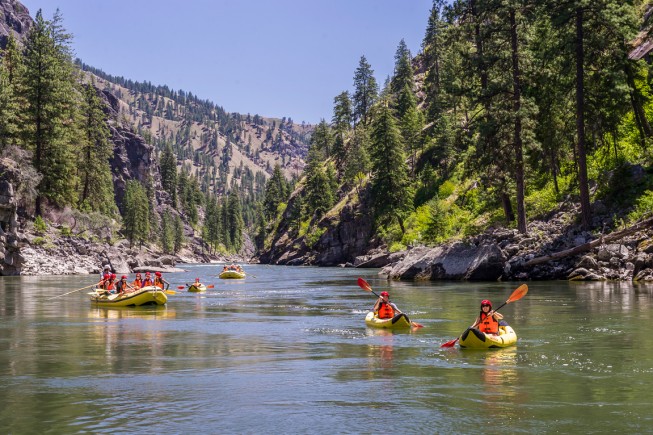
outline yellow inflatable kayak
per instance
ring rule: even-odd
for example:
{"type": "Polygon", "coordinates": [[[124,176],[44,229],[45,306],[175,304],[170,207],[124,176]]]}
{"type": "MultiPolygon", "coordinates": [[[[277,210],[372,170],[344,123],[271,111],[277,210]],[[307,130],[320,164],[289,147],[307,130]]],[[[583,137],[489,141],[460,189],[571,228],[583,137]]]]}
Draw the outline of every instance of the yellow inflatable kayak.
{"type": "Polygon", "coordinates": [[[193,284],[189,286],[188,291],[191,292],[201,292],[206,291],[207,287],[203,284],[199,283],[197,284],[193,284]]]}
{"type": "Polygon", "coordinates": [[[502,348],[511,346],[515,344],[517,340],[517,336],[513,328],[507,325],[499,326],[499,334],[497,335],[484,333],[475,328],[469,328],[459,337],[459,344],[461,348],[476,349],[502,348]]]}
{"type": "Polygon", "coordinates": [[[163,290],[155,286],[149,286],[131,292],[120,294],[109,294],[96,292],[90,293],[91,298],[91,302],[99,306],[118,307],[149,305],[164,305],[167,301],[167,296],[163,290]]]}
{"type": "Polygon", "coordinates": [[[369,312],[366,316],[365,321],[366,325],[370,327],[378,328],[391,329],[402,329],[409,328],[412,326],[411,322],[406,315],[402,313],[397,315],[392,318],[385,319],[381,319],[376,316],[374,312],[369,312]]]}

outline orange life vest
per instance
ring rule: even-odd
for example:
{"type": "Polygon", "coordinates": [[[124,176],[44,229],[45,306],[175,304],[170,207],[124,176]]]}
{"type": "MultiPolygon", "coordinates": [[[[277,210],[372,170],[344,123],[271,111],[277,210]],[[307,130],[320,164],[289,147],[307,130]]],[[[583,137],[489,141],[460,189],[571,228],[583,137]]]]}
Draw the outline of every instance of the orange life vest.
{"type": "Polygon", "coordinates": [[[498,334],[499,330],[499,325],[498,321],[494,317],[493,315],[489,317],[484,313],[480,313],[481,320],[477,326],[478,329],[482,332],[492,334],[498,334]]]}
{"type": "Polygon", "coordinates": [[[378,314],[377,313],[378,318],[383,319],[390,318],[394,317],[394,311],[393,307],[389,304],[384,302],[382,302],[379,307],[378,314]]]}
{"type": "Polygon", "coordinates": [[[142,288],[143,287],[152,286],[153,284],[152,280],[146,278],[143,282],[142,288]]]}
{"type": "Polygon", "coordinates": [[[109,290],[109,291],[114,289],[115,287],[115,283],[112,281],[107,281],[107,283],[105,283],[105,290],[109,290]]]}
{"type": "Polygon", "coordinates": [[[158,278],[155,278],[154,281],[154,285],[162,289],[164,288],[164,285],[162,279],[158,278]]]}
{"type": "Polygon", "coordinates": [[[142,280],[138,279],[136,279],[132,284],[133,287],[137,289],[141,288],[142,286],[142,280]]]}

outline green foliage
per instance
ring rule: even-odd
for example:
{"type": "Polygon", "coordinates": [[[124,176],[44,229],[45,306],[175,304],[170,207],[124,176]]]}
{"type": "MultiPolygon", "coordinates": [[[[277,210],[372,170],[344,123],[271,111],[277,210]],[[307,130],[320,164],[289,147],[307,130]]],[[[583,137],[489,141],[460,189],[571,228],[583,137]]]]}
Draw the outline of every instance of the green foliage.
{"type": "Polygon", "coordinates": [[[72,236],[72,232],[70,228],[66,225],[62,225],[60,229],[60,235],[63,237],[68,237],[72,236]]]}
{"type": "Polygon", "coordinates": [[[394,242],[389,246],[388,251],[392,253],[394,252],[398,252],[406,249],[406,245],[403,244],[399,242],[394,242]]]}
{"type": "Polygon", "coordinates": [[[148,240],[150,231],[150,206],[147,194],[144,187],[137,181],[131,180],[127,182],[123,204],[123,222],[125,234],[131,245],[135,243],[142,244],[148,240]]]}
{"type": "Polygon", "coordinates": [[[628,217],[628,221],[632,223],[649,217],[653,214],[653,190],[646,190],[637,200],[635,203],[635,208],[629,213],[628,217]]]}
{"type": "Polygon", "coordinates": [[[316,245],[322,235],[326,232],[326,228],[320,227],[316,227],[318,228],[314,228],[307,234],[306,235],[306,245],[312,248],[316,245]]]}
{"type": "Polygon", "coordinates": [[[32,242],[35,246],[42,246],[46,244],[47,243],[47,239],[43,237],[35,237],[32,242]]]}
{"type": "Polygon", "coordinates": [[[34,228],[37,234],[43,234],[46,232],[47,228],[46,224],[43,218],[39,215],[35,218],[34,224],[34,228]]]}

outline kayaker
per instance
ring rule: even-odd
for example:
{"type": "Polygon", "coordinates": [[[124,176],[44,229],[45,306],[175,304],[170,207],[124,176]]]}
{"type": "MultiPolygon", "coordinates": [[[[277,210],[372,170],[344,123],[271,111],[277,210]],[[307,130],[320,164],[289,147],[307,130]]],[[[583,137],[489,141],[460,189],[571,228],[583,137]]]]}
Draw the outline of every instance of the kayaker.
{"type": "Polygon", "coordinates": [[[486,299],[481,301],[481,306],[479,315],[471,328],[475,327],[479,330],[487,334],[493,334],[497,335],[499,331],[500,322],[503,318],[503,314],[492,311],[492,302],[486,299]]]}
{"type": "Polygon", "coordinates": [[[373,310],[377,316],[377,317],[381,319],[392,318],[397,314],[401,314],[402,313],[397,307],[394,303],[390,302],[389,298],[389,294],[386,290],[380,293],[380,297],[376,302],[373,310]]]}

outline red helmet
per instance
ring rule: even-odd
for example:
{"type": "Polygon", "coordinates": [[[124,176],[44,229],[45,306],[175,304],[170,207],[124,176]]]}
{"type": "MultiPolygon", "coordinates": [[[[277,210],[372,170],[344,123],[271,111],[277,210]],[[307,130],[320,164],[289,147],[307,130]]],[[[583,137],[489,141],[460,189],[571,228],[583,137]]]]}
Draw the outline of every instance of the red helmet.
{"type": "Polygon", "coordinates": [[[141,273],[136,273],[136,278],[141,278],[141,273]]]}
{"type": "Polygon", "coordinates": [[[151,276],[151,273],[150,272],[146,272],[145,276],[146,275],[147,276],[151,276]]]}
{"type": "Polygon", "coordinates": [[[116,278],[116,274],[114,273],[111,274],[111,279],[115,279],[116,278]]]}
{"type": "Polygon", "coordinates": [[[122,275],[121,279],[127,279],[127,276],[126,275],[122,275]]]}
{"type": "Polygon", "coordinates": [[[104,274],[103,277],[104,280],[106,280],[110,279],[110,274],[104,274]]]}
{"type": "Polygon", "coordinates": [[[488,307],[492,308],[492,304],[491,301],[487,300],[482,300],[481,303],[481,307],[486,306],[490,306],[488,307]]]}
{"type": "Polygon", "coordinates": [[[155,272],[155,276],[160,277],[161,276],[161,272],[157,272],[159,271],[155,272]]]}
{"type": "Polygon", "coordinates": [[[199,282],[201,280],[199,278],[195,278],[195,282],[199,282]]]}
{"type": "Polygon", "coordinates": [[[386,291],[384,291],[380,293],[380,295],[385,297],[389,297],[389,293],[386,291]]]}

